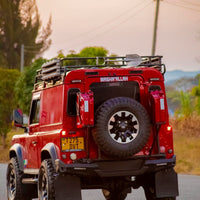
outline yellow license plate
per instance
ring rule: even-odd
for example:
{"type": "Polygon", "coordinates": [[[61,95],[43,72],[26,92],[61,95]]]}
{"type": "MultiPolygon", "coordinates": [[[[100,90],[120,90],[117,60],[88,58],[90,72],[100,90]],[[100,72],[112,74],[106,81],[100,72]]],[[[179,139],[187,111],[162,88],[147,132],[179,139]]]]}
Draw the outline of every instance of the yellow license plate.
{"type": "Polygon", "coordinates": [[[80,151],[84,150],[84,138],[82,137],[72,137],[70,138],[61,138],[62,151],[80,151]]]}

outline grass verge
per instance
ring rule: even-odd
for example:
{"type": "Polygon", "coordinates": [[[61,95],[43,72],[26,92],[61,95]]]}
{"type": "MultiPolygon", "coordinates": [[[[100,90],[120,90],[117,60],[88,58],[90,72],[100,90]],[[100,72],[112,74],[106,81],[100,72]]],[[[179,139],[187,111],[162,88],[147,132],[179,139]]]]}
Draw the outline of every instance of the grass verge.
{"type": "Polygon", "coordinates": [[[25,132],[23,131],[25,130],[17,128],[15,129],[14,127],[14,129],[10,131],[7,135],[6,142],[6,147],[7,148],[3,149],[2,142],[0,139],[0,163],[3,163],[8,162],[9,158],[9,150],[11,146],[11,140],[13,136],[13,135],[17,134],[21,134],[25,132]]]}
{"type": "Polygon", "coordinates": [[[177,157],[177,161],[176,166],[175,168],[178,173],[200,175],[200,137],[188,136],[187,135],[187,130],[185,133],[186,135],[184,135],[180,134],[180,131],[176,130],[174,130],[174,147],[175,153],[177,157]]]}

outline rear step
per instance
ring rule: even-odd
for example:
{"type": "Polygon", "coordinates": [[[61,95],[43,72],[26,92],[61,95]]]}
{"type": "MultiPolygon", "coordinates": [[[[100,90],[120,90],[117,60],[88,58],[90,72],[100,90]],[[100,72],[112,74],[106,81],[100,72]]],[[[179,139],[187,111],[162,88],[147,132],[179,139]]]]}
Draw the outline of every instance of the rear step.
{"type": "Polygon", "coordinates": [[[38,179],[36,178],[23,178],[22,181],[23,184],[37,184],[38,183],[38,179]]]}

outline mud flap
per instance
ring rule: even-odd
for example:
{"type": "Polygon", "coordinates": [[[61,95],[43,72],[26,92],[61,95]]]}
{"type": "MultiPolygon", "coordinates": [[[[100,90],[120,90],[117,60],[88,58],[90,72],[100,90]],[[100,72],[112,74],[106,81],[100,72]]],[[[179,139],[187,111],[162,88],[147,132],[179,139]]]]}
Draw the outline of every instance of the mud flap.
{"type": "Polygon", "coordinates": [[[156,196],[157,198],[170,197],[175,197],[179,195],[178,186],[178,180],[177,173],[173,170],[175,169],[169,169],[161,171],[160,171],[155,174],[155,186],[156,196]]]}
{"type": "Polygon", "coordinates": [[[82,200],[81,193],[81,189],[80,178],[76,176],[69,175],[65,175],[61,174],[56,179],[54,183],[55,193],[55,199],[58,200],[82,200]]]}

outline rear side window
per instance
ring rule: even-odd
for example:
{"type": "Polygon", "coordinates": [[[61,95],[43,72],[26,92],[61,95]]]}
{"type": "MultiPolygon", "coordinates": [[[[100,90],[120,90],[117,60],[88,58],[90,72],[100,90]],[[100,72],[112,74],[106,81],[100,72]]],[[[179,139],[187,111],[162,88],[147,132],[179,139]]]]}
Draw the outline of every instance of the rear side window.
{"type": "Polygon", "coordinates": [[[33,100],[32,105],[30,119],[30,124],[32,124],[39,123],[40,109],[40,99],[36,99],[38,100],[33,100]]]}
{"type": "Polygon", "coordinates": [[[81,91],[77,88],[72,88],[68,90],[68,94],[67,107],[67,114],[70,116],[76,116],[77,114],[76,105],[77,93],[81,91]]]}

